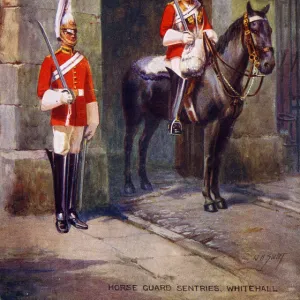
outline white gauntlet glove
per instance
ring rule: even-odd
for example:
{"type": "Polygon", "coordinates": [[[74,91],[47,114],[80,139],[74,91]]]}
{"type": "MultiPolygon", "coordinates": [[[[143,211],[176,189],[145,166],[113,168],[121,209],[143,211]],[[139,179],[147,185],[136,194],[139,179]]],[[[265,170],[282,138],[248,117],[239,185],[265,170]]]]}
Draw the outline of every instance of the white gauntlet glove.
{"type": "Polygon", "coordinates": [[[71,104],[73,103],[75,99],[74,100],[73,96],[69,90],[63,90],[61,93],[61,97],[60,99],[61,103],[66,104],[71,104]]]}
{"type": "Polygon", "coordinates": [[[178,44],[193,44],[193,43],[195,39],[194,35],[190,32],[188,31],[182,32],[172,29],[168,29],[163,39],[163,44],[164,46],[168,46],[178,44]]]}
{"type": "Polygon", "coordinates": [[[215,43],[217,43],[218,39],[217,33],[213,30],[211,29],[209,29],[202,31],[206,33],[208,38],[215,43]]]}
{"type": "Polygon", "coordinates": [[[190,32],[189,31],[185,31],[183,34],[183,39],[182,37],[183,43],[183,44],[187,44],[189,45],[193,44],[195,39],[194,35],[190,32]]]}
{"type": "Polygon", "coordinates": [[[62,92],[49,89],[44,94],[42,98],[41,105],[41,110],[44,111],[51,110],[55,108],[64,104],[70,104],[75,100],[72,95],[70,91],[66,90],[62,92]]]}

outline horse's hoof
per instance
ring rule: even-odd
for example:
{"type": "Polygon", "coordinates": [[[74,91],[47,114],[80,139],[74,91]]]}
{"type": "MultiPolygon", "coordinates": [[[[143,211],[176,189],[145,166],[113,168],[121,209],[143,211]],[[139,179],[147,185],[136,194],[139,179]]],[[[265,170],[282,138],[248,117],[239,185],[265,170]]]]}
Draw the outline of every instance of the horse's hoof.
{"type": "Polygon", "coordinates": [[[212,212],[210,213],[217,212],[218,212],[218,209],[216,204],[214,203],[210,203],[208,204],[204,204],[204,210],[207,212],[212,212]]]}
{"type": "Polygon", "coordinates": [[[125,184],[124,189],[124,195],[126,196],[130,196],[136,193],[136,191],[134,186],[131,182],[131,184],[125,184]]]}
{"type": "Polygon", "coordinates": [[[225,199],[222,198],[216,202],[217,204],[217,208],[220,209],[228,209],[228,207],[227,203],[225,199]]]}
{"type": "Polygon", "coordinates": [[[153,191],[153,188],[150,182],[141,182],[141,189],[148,191],[153,191]]]}

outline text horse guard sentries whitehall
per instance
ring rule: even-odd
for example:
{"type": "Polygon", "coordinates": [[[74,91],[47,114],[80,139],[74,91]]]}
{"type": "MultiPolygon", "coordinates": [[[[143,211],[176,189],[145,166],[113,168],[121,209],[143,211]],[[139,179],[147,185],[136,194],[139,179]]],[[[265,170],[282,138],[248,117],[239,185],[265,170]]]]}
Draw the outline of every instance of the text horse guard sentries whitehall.
{"type": "MultiPolygon", "coordinates": [[[[247,10],[244,16],[235,21],[219,39],[218,43],[212,48],[210,44],[206,44],[209,54],[210,63],[201,77],[194,79],[194,88],[189,96],[194,106],[198,122],[205,127],[204,136],[204,187],[202,192],[205,199],[204,210],[211,212],[227,208],[226,200],[221,197],[219,190],[219,174],[222,154],[228,141],[235,123],[243,108],[243,102],[249,92],[255,77],[261,77],[261,84],[263,76],[271,73],[275,65],[274,54],[271,41],[271,34],[272,30],[266,17],[270,5],[259,11],[254,11],[248,1],[247,10]],[[249,61],[252,66],[251,71],[246,71],[249,61]],[[248,77],[247,83],[242,86],[244,76],[248,77]],[[262,75],[258,75],[257,69],[262,75]]],[[[139,172],[141,188],[147,190],[152,190],[152,186],[147,177],[146,168],[146,158],[148,146],[151,138],[162,119],[168,119],[168,102],[170,91],[170,75],[164,65],[163,56],[143,58],[134,63],[126,74],[123,81],[123,107],[126,125],[126,132],[124,141],[125,161],[125,185],[124,190],[125,194],[130,195],[136,191],[131,179],[131,155],[134,138],[142,121],[145,120],[144,129],[139,141],[139,172]]],[[[180,117],[183,122],[190,122],[184,109],[183,109],[180,117]]]]}

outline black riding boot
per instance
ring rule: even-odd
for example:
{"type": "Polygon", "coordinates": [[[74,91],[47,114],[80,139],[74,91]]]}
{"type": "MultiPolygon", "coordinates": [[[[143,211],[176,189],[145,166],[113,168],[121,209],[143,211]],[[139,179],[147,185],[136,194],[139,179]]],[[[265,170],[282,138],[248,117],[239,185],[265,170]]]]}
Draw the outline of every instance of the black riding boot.
{"type": "Polygon", "coordinates": [[[170,75],[171,81],[171,103],[173,104],[168,106],[171,108],[170,114],[169,129],[169,133],[172,135],[178,135],[182,134],[182,125],[178,117],[180,107],[188,85],[188,80],[180,77],[173,70],[169,69],[168,70],[170,75]]]}
{"type": "Polygon", "coordinates": [[[77,183],[79,167],[79,154],[74,154],[70,153],[69,156],[69,162],[70,160],[69,169],[69,191],[68,216],[70,224],[74,226],[79,229],[88,229],[88,225],[79,219],[78,215],[76,211],[77,189],[77,183]]]}
{"type": "Polygon", "coordinates": [[[68,220],[67,213],[67,206],[68,180],[68,157],[58,154],[52,152],[46,149],[49,160],[51,164],[53,176],[54,189],[55,201],[56,223],[56,228],[59,233],[67,233],[69,230],[68,220]]]}

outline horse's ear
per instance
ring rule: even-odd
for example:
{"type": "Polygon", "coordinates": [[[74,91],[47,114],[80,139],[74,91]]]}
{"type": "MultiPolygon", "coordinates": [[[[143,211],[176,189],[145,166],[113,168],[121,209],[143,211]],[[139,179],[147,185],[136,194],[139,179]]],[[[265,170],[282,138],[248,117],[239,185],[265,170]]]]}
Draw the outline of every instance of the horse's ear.
{"type": "Polygon", "coordinates": [[[262,13],[267,14],[269,10],[270,6],[270,5],[269,3],[266,7],[261,10],[262,13]]]}
{"type": "Polygon", "coordinates": [[[254,12],[254,11],[251,5],[250,1],[248,1],[247,4],[247,11],[248,15],[252,15],[254,12]]]}

